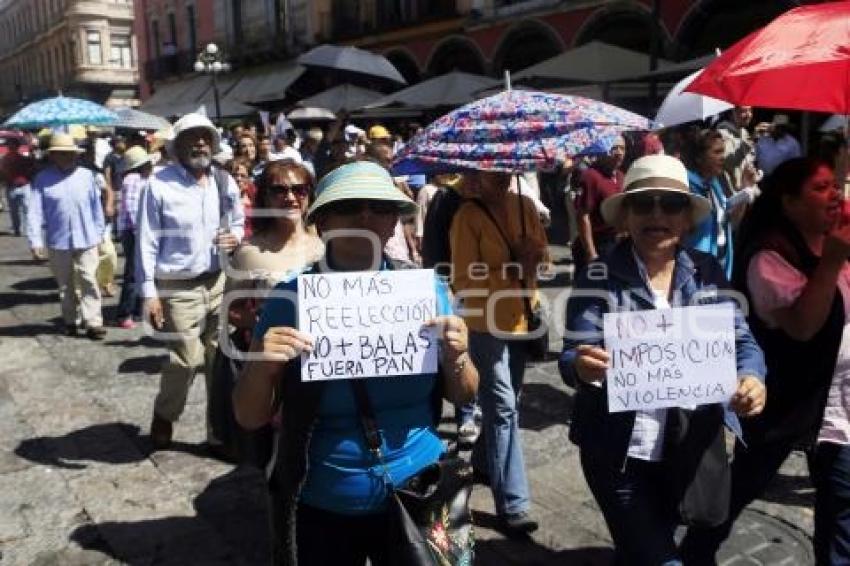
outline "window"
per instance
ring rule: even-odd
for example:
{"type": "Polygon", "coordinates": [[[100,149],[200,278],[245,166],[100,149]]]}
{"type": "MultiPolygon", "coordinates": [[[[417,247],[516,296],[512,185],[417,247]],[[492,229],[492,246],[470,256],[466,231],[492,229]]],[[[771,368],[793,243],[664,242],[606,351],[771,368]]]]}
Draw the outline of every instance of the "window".
{"type": "Polygon", "coordinates": [[[88,64],[99,65],[103,63],[102,57],[101,40],[100,32],[96,31],[89,31],[86,33],[87,41],[88,64]]]}
{"type": "Polygon", "coordinates": [[[124,69],[128,69],[132,68],[132,59],[130,41],[129,35],[122,35],[112,34],[110,42],[110,63],[124,69]]]}
{"type": "Polygon", "coordinates": [[[196,21],[195,6],[189,5],[187,9],[188,44],[188,48],[192,53],[193,57],[196,53],[197,48],[196,21]]]}
{"type": "Polygon", "coordinates": [[[158,58],[161,56],[161,43],[160,38],[159,25],[158,21],[154,20],[151,24],[152,31],[151,34],[153,40],[155,57],[158,58]]]}
{"type": "Polygon", "coordinates": [[[178,44],[177,37],[177,33],[176,18],[174,12],[170,12],[168,15],[168,20],[170,36],[170,42],[174,47],[176,51],[178,44]]]}

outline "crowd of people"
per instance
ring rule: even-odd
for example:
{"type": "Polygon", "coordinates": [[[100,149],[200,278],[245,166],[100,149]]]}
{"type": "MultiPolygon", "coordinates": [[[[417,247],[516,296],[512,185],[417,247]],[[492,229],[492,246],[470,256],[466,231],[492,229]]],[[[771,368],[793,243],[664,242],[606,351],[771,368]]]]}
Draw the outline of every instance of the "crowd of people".
{"type": "MultiPolygon", "coordinates": [[[[11,143],[1,166],[16,235],[26,235],[34,258],[47,261],[58,284],[65,332],[100,340],[106,335],[101,296],[114,293],[118,239],[125,261],[115,327],[130,329],[144,319],[169,350],[152,412],[150,434],[154,449],[169,448],[195,374],[203,372],[209,393],[214,390],[225,336],[235,349],[257,355],[238,365],[231,410],[243,430],[269,430],[258,464],[266,469],[272,510],[275,558],[285,564],[385,564],[388,490],[442,457],[446,449],[436,432],[435,401],[454,404],[459,444],[470,449],[475,478],[491,489],[501,530],[515,537],[536,531],[519,427],[519,401],[530,350],[524,337],[535,327],[542,302],[536,276],[550,264],[546,226],[567,221],[575,267],[574,289],[599,293],[579,293],[567,302],[566,337],[559,365],[562,378],[577,391],[569,438],[579,446],[583,473],[610,530],[621,565],[711,564],[739,512],[762,492],[792,449],[807,449],[815,490],[815,549],[820,565],[850,561],[850,499],[843,501],[850,464],[850,404],[844,394],[850,347],[845,331],[850,302],[850,218],[843,215],[841,150],[804,158],[783,114],[750,130],[753,109],[738,106],[712,128],[695,125],[613,141],[609,154],[562,163],[558,170],[518,176],[488,171],[394,177],[390,167],[400,139],[381,124],[361,129],[340,118],[325,128],[266,130],[242,123],[223,132],[205,117],[190,113],[176,121],[166,139],[112,138],[111,151],[100,160],[94,138],[81,148],[69,134],[54,133],[38,155],[25,156],[11,143]],[[383,435],[379,465],[359,427],[359,402],[346,382],[304,383],[298,378],[301,354],[311,352],[317,338],[297,329],[298,305],[271,290],[294,292],[298,274],[372,270],[434,268],[438,315],[425,324],[439,329],[440,364],[436,373],[369,379],[366,388],[383,435]],[[611,413],[607,408],[606,379],[610,365],[601,327],[603,313],[729,302],[732,288],[747,298],[747,304],[733,303],[738,386],[728,404],[611,413]],[[686,486],[672,476],[685,453],[695,461],[686,486]],[[683,521],[690,527],[680,546],[673,533],[683,521]],[[728,452],[725,430],[735,435],[734,460],[728,452]],[[377,248],[350,231],[372,234],[377,248]]],[[[236,462],[241,456],[208,415],[207,443],[213,456],[236,462]]]]}

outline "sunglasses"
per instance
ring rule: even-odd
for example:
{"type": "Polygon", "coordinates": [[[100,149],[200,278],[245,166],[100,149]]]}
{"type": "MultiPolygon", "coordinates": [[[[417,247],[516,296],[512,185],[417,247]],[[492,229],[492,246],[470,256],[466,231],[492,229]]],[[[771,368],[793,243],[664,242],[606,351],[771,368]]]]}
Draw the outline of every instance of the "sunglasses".
{"type": "Polygon", "coordinates": [[[281,184],[271,185],[268,190],[270,195],[278,197],[290,193],[299,198],[304,198],[310,193],[310,185],[305,183],[300,184],[286,185],[281,184]]]}
{"type": "Polygon", "coordinates": [[[638,194],[628,195],[625,199],[624,204],[637,215],[647,215],[651,214],[657,205],[663,214],[670,215],[676,215],[690,208],[690,200],[688,196],[683,194],[667,193],[658,194],[648,193],[640,193],[638,194]]]}
{"type": "Polygon", "coordinates": [[[355,216],[361,214],[364,210],[368,210],[372,215],[384,215],[397,214],[399,209],[396,203],[385,201],[362,199],[364,200],[346,200],[340,201],[328,207],[328,212],[334,214],[345,216],[355,216]]]}

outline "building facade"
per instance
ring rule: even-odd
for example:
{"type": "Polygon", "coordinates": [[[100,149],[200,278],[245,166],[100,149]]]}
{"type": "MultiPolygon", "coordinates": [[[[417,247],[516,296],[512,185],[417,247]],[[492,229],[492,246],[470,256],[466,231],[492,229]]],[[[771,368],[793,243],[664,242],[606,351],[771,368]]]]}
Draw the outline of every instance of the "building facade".
{"type": "Polygon", "coordinates": [[[140,41],[139,52],[142,72],[140,86],[143,100],[148,98],[159,86],[180,81],[191,81],[194,76],[193,66],[199,52],[207,43],[216,42],[236,72],[244,72],[254,67],[292,59],[313,41],[311,0],[136,0],[136,30],[140,41]]]}
{"type": "Polygon", "coordinates": [[[26,102],[60,93],[84,98],[112,106],[137,105],[139,101],[136,41],[133,26],[133,0],[0,0],[0,72],[4,78],[0,83],[0,109],[7,114],[26,102]]]}
{"type": "Polygon", "coordinates": [[[798,5],[818,1],[784,0],[743,2],[737,0],[368,0],[318,0],[318,42],[350,43],[385,54],[410,82],[456,69],[499,77],[507,70],[514,72],[554,56],[567,49],[596,40],[647,53],[654,50],[659,57],[676,61],[692,58],[726,47],[783,12],[798,5]]]}

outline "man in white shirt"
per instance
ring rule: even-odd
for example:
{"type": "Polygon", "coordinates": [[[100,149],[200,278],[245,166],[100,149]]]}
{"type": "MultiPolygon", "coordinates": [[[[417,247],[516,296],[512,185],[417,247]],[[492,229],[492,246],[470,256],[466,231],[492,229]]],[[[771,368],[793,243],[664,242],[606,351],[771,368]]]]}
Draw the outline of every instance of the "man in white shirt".
{"type": "MultiPolygon", "coordinates": [[[[145,302],[145,311],[154,329],[161,331],[170,351],[169,359],[163,366],[159,392],[155,400],[150,437],[155,448],[166,448],[171,442],[174,421],[178,420],[184,409],[189,388],[197,371],[204,370],[208,392],[210,391],[212,363],[217,345],[220,306],[222,302],[225,279],[219,259],[237,246],[243,235],[244,217],[237,185],[229,175],[212,167],[212,157],[219,151],[220,135],[208,118],[196,114],[187,114],[174,124],[174,138],[167,147],[175,162],[154,172],[140,203],[137,231],[138,277],[145,302]]],[[[219,445],[207,423],[207,438],[214,455],[219,445]]]]}

